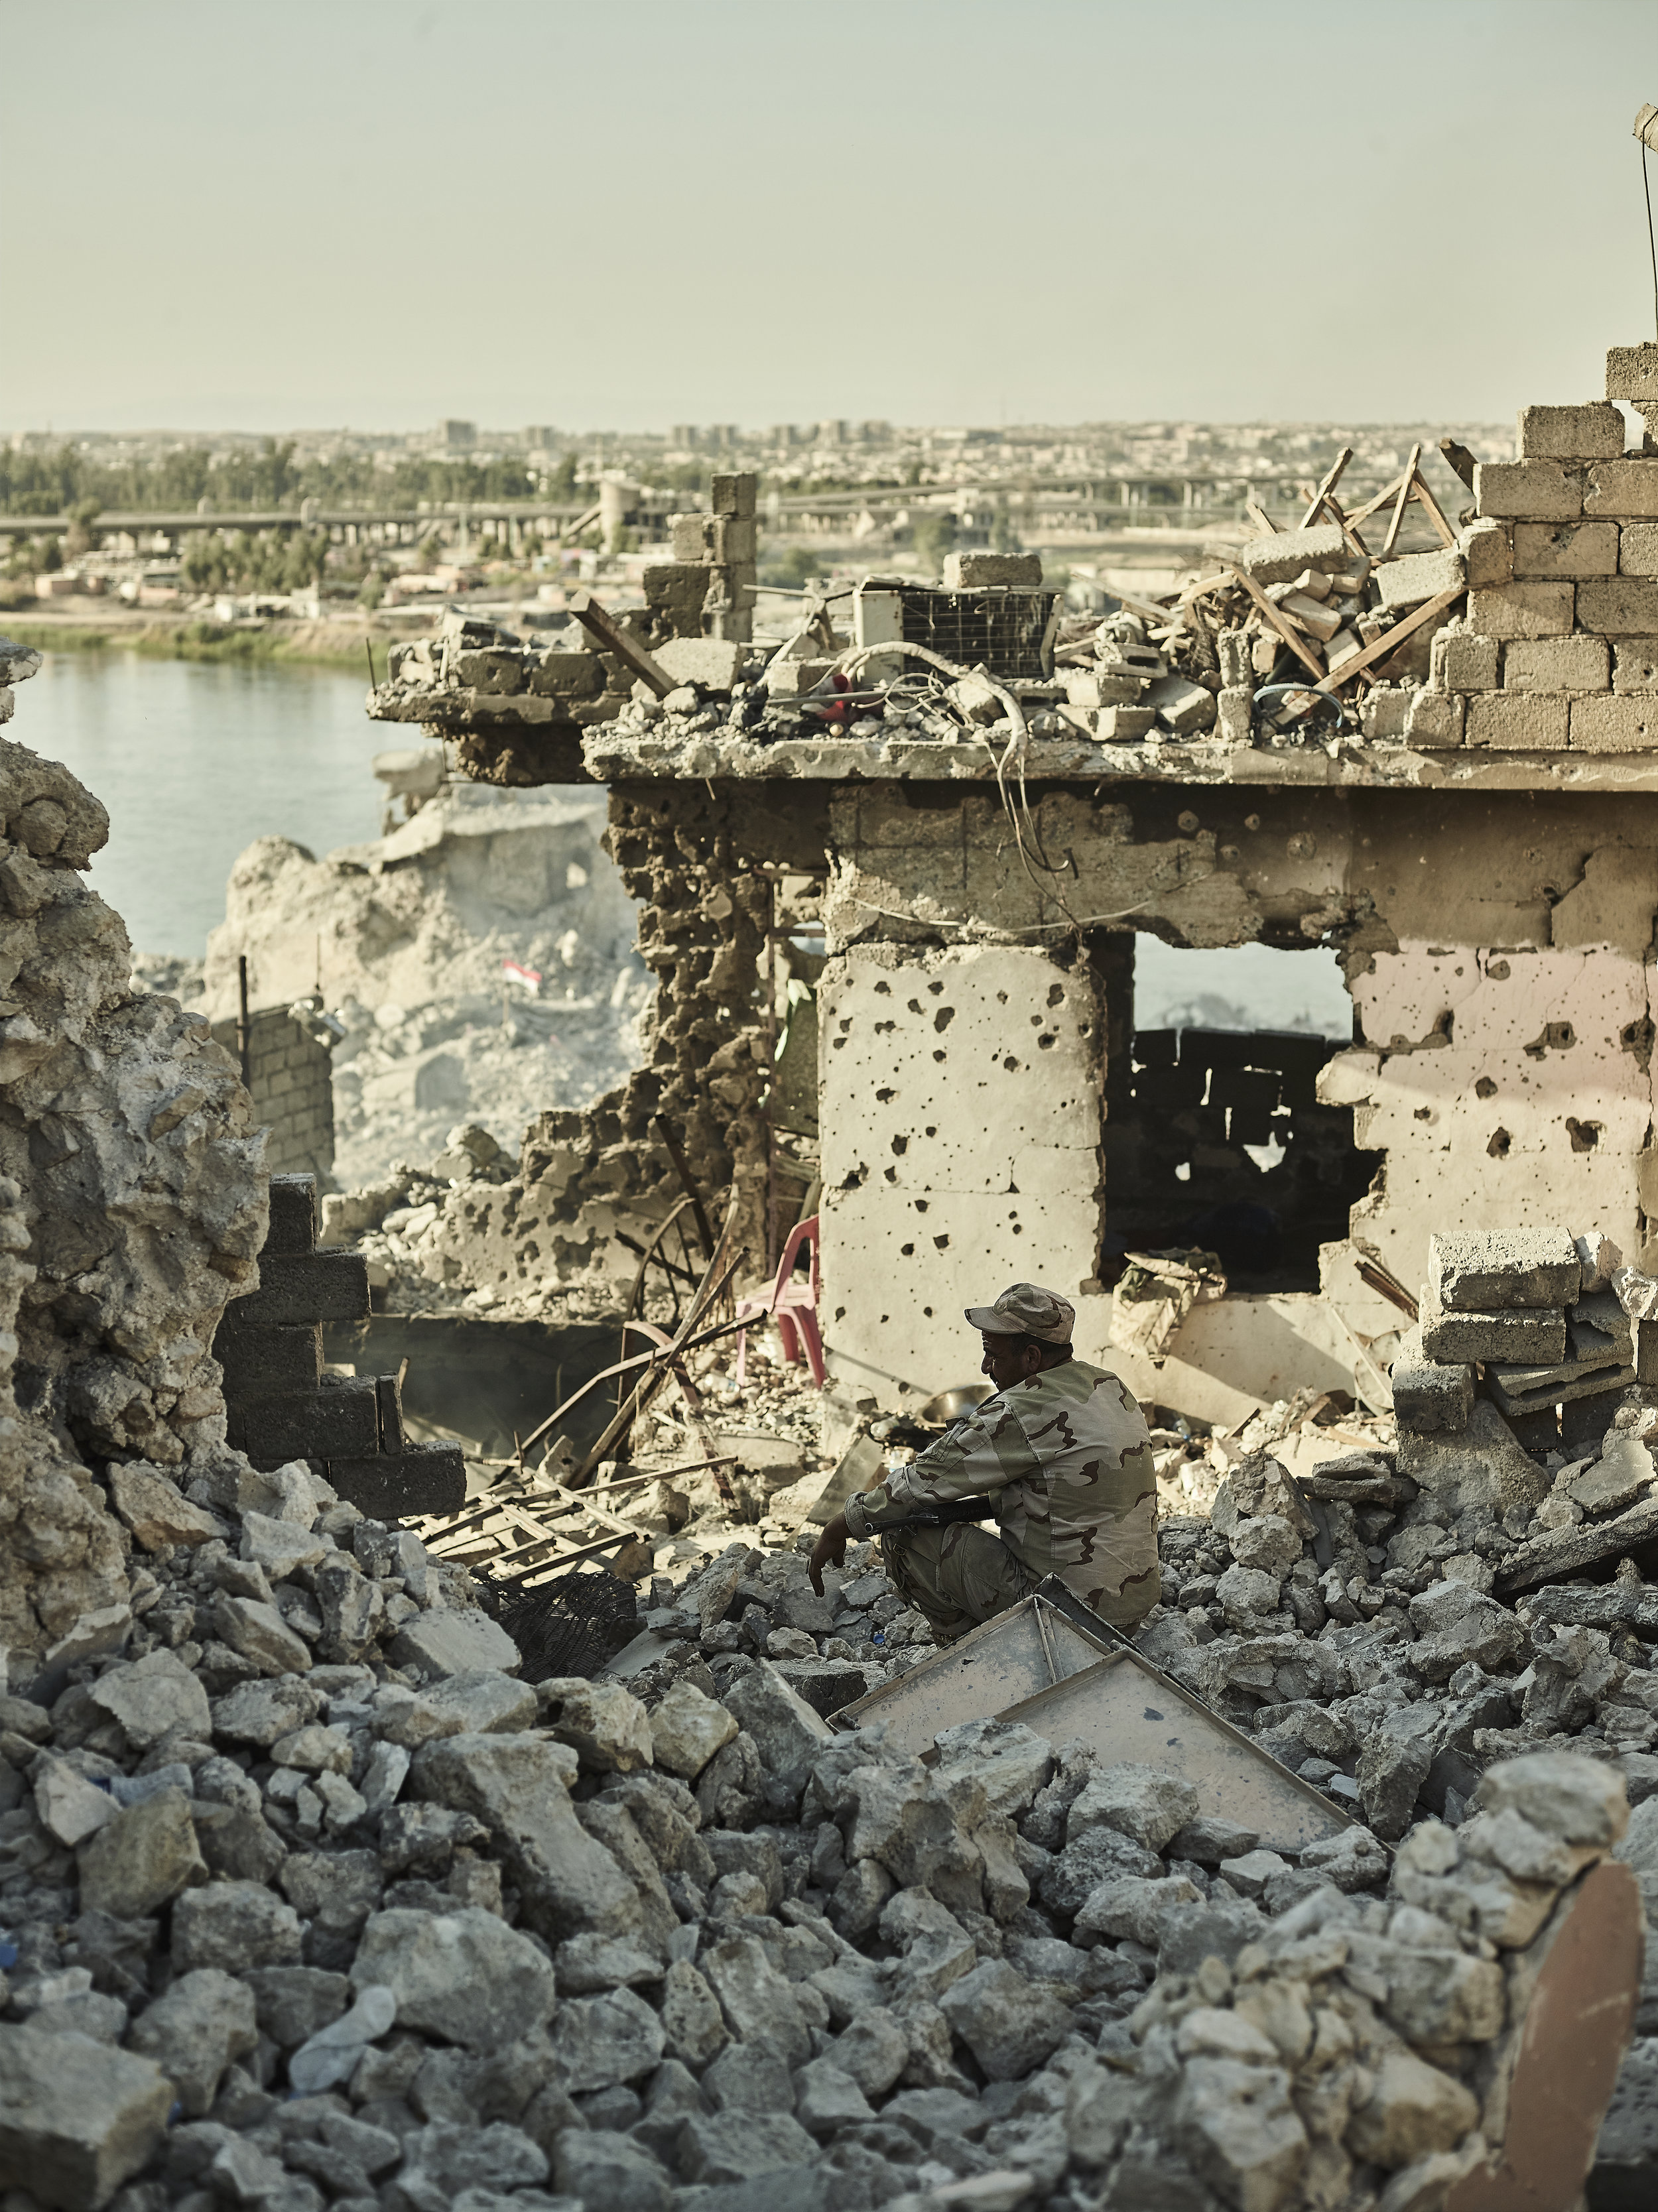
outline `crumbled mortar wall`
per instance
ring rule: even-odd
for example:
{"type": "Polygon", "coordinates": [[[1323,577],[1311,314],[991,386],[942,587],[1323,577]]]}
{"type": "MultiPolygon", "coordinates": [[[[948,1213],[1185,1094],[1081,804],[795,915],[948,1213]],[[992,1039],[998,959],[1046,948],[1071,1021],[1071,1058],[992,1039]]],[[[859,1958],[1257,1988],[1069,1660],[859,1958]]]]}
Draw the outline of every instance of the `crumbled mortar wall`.
{"type": "MultiPolygon", "coordinates": [[[[266,1130],[266,1164],[271,1173],[308,1172],[327,1180],[333,1164],[334,1136],[331,1051],[311,1027],[286,1008],[266,1008],[253,1012],[249,1021],[248,1087],[257,1122],[266,1130]]],[[[213,1024],[214,1041],[235,1057],[237,1052],[238,1022],[233,1018],[213,1024]]]]}
{"type": "MultiPolygon", "coordinates": [[[[1658,901],[1658,811],[1647,795],[1464,793],[1453,804],[1418,793],[1170,792],[1115,786],[1096,796],[1033,784],[1028,848],[1060,868],[1055,881],[1070,915],[1112,932],[1145,929],[1176,944],[1332,944],[1340,951],[1368,1046],[1335,1057],[1320,1083],[1323,1104],[1356,1108],[1355,1140],[1381,1156],[1371,1191],[1353,1211],[1353,1237],[1407,1283],[1422,1278],[1431,1228],[1449,1219],[1472,1227],[1573,1218],[1594,1221],[1635,1252],[1650,1232],[1642,1212],[1653,1116],[1647,963],[1658,901]]],[[[1033,980],[1022,1003],[1010,1002],[1010,1037],[1042,1012],[1052,962],[1075,938],[1054,891],[1027,878],[994,793],[899,785],[835,787],[830,806],[832,867],[826,908],[832,957],[823,988],[832,994],[845,949],[1013,943],[1033,980]]],[[[884,1131],[882,1092],[902,1085],[910,1047],[892,1030],[890,1066],[864,1060],[855,1097],[839,1097],[839,1113],[884,1131]]],[[[1326,1247],[1326,1288],[1368,1334],[1396,1327],[1397,1316],[1341,1269],[1342,1247],[1326,1247]]],[[[1100,1179],[1088,1160],[1055,1202],[1103,1227],[1100,1179]]],[[[1000,1138],[985,1132],[974,1188],[998,1188],[1000,1138]]],[[[977,1099],[966,1092],[949,1099],[957,1127],[977,1126],[977,1099]]],[[[1092,1265],[1057,1282],[1087,1305],[1092,1265]]],[[[833,1240],[824,1258],[834,1304],[855,1303],[836,1285],[833,1240]]],[[[935,1358],[911,1380],[934,1389],[945,1378],[935,1358]]],[[[826,1029],[823,1084],[835,1084],[826,1029]]]]}
{"type": "MultiPolygon", "coordinates": [[[[126,1592],[125,1542],[97,1479],[109,1462],[138,1459],[174,1468],[208,1462],[222,1446],[225,1413],[210,1343],[227,1299],[255,1286],[267,1217],[262,1143],[233,1061],[211,1042],[206,1024],[168,999],[131,992],[130,946],[119,918],[84,886],[81,874],[108,835],[106,811],[66,769],[7,741],[0,748],[0,809],[7,842],[0,863],[5,1001],[0,1029],[0,1197],[6,1221],[0,1446],[0,1644],[36,1654],[126,1592]]],[[[34,673],[39,657],[0,642],[0,678],[34,673]]]]}
{"type": "MultiPolygon", "coordinates": [[[[854,947],[828,965],[820,998],[822,1218],[829,1274],[822,1322],[840,1379],[891,1398],[914,1378],[930,1377],[928,1391],[972,1379],[978,1358],[960,1313],[966,1297],[991,1297],[1010,1279],[1051,1281],[1076,1297],[1097,1265],[1100,1183],[1101,1060],[1097,984],[1085,961],[1065,968],[1040,949],[1001,945],[929,951],[881,945],[854,947]]],[[[1095,1328],[1082,1325],[1084,1337],[1103,1336],[1109,1300],[1094,1283],[1095,1328]]]]}
{"type": "Polygon", "coordinates": [[[217,1021],[235,1017],[238,955],[247,956],[253,1004],[283,1007],[317,992],[346,1029],[332,1052],[337,1176],[350,1187],[384,1176],[395,1160],[436,1152],[452,1125],[478,1120],[515,1150],[530,1120],[555,1101],[579,1105],[619,1081],[637,1061],[637,1018],[650,985],[631,948],[635,915],[616,870],[601,847],[603,797],[596,792],[509,793],[450,784],[389,836],[316,859],[291,840],[262,837],[239,856],[227,886],[226,921],[210,938],[206,1010],[217,1021]],[[503,975],[506,959],[542,974],[535,997],[503,975]]]}
{"type": "Polygon", "coordinates": [[[518,1176],[501,1183],[462,1183],[423,1239],[423,1268],[436,1281],[511,1296],[537,1285],[545,1295],[577,1287],[611,1297],[631,1284],[637,1257],[616,1241],[619,1229],[643,1243],[686,1194],[653,1121],[660,1115],[681,1146],[716,1229],[735,1192],[738,1203],[737,1241],[749,1254],[744,1280],[765,1272],[766,1133],[759,1106],[769,1073],[764,978],[770,893],[763,866],[820,876],[824,863],[820,823],[810,801],[779,808],[765,792],[714,791],[696,784],[613,791],[607,845],[638,909],[638,955],[657,978],[657,999],[644,1019],[644,1064],[619,1088],[587,1108],[546,1112],[526,1132],[518,1176]]]}

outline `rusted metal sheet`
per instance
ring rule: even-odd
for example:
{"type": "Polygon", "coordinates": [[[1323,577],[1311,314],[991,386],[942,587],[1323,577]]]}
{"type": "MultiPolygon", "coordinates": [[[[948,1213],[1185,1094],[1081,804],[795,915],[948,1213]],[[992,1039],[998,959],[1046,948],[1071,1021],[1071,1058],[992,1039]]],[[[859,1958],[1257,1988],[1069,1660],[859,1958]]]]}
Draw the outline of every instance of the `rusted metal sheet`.
{"type": "Polygon", "coordinates": [[[1039,1597],[1033,1596],[974,1630],[931,1659],[834,1715],[837,1728],[856,1729],[878,1719],[887,1722],[889,1742],[916,1757],[929,1750],[940,1732],[960,1723],[993,1715],[1098,1662],[1106,1645],[1094,1640],[1039,1597]]]}
{"type": "Polygon", "coordinates": [[[846,1729],[885,1721],[888,1741],[913,1756],[926,1756],[941,1732],[966,1721],[990,1717],[1020,1723],[1056,1745],[1079,1738],[1110,1763],[1137,1762],[1181,1777],[1198,1790],[1201,1809],[1254,1829],[1269,1847],[1297,1849],[1354,1825],[1336,1806],[1143,1658],[1101,1622],[1090,1627],[1085,1608],[1061,1588],[1049,1595],[1045,1588],[921,1665],[833,1716],[833,1725],[846,1729]]]}
{"type": "Polygon", "coordinates": [[[1599,2131],[1631,2039],[1643,1979],[1644,1927],[1639,1883],[1630,1866],[1609,1860],[1595,1867],[1557,1911],[1556,1925],[1539,1940],[1548,1951],[1533,1983],[1529,2000],[1497,2063],[1512,2069],[1505,2097],[1509,2121],[1496,2163],[1480,2163],[1454,2185],[1444,2212],[1570,2212],[1581,2203],[1599,2131]]]}
{"type": "Polygon", "coordinates": [[[1228,1819],[1253,1830],[1268,1848],[1299,1850],[1310,1843],[1338,1834],[1353,1822],[1320,1794],[1274,1760],[1265,1751],[1132,1652],[1125,1649],[998,1714],[997,1717],[1021,1723],[1056,1745],[1076,1738],[1094,1747],[1105,1763],[1138,1763],[1180,1778],[1197,1790],[1201,1812],[1228,1819]]]}

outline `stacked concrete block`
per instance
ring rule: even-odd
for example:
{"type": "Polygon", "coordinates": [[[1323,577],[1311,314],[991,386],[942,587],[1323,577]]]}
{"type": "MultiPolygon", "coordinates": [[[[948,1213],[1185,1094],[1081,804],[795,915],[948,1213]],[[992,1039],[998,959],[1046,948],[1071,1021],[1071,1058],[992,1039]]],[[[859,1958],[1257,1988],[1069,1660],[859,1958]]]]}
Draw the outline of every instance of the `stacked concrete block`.
{"type": "Polygon", "coordinates": [[[379,1519],[457,1510],[465,1498],[465,1468],[459,1446],[411,1443],[405,1435],[397,1379],[330,1376],[322,1371],[322,1324],[366,1319],[370,1310],[366,1261],[357,1251],[316,1249],[315,1182],[309,1175],[271,1178],[270,1231],[259,1257],[260,1288],[228,1305],[213,1349],[223,1369],[229,1442],[265,1473],[296,1460],[308,1461],[341,1496],[379,1519]]]}
{"type": "Polygon", "coordinates": [[[753,635],[753,586],[757,580],[758,522],[756,508],[757,477],[752,473],[714,476],[710,484],[710,512],[674,516],[672,524],[674,564],[646,571],[646,588],[652,605],[676,609],[674,635],[702,635],[746,642],[753,635]],[[698,583],[701,585],[697,629],[680,628],[698,583]]]}
{"type": "Polygon", "coordinates": [[[1404,1338],[1392,1373],[1395,1413],[1401,1430],[1414,1434],[1459,1432],[1466,1426],[1474,1400],[1476,1370],[1483,1370],[1484,1391],[1524,1441],[1551,1441],[1557,1408],[1592,1400],[1572,1425],[1586,1433],[1599,1413],[1610,1419],[1610,1398],[1637,1380],[1633,1325],[1605,1279],[1601,1237],[1575,1238],[1563,1227],[1503,1231],[1436,1233],[1429,1242],[1429,1280],[1422,1293],[1420,1325],[1404,1338]]]}
{"type": "MultiPolygon", "coordinates": [[[[1658,450],[1649,434],[1643,453],[1628,454],[1622,400],[1635,407],[1651,430],[1658,419],[1658,347],[1613,348],[1607,356],[1607,399],[1578,405],[1527,407],[1519,415],[1519,459],[1479,465],[1474,474],[1476,519],[1460,540],[1470,586],[1466,619],[1436,640],[1429,687],[1418,696],[1409,734],[1418,744],[1492,751],[1618,753],[1658,750],[1658,450]]],[[[1404,563],[1379,572],[1386,584],[1404,563]]]]}
{"type": "MultiPolygon", "coordinates": [[[[331,1048],[297,1013],[283,1007],[254,1012],[249,1023],[248,1087],[258,1121],[268,1129],[266,1160],[274,1173],[327,1176],[332,1170],[334,1154],[334,1122],[331,1048]]],[[[231,1018],[213,1024],[213,1040],[235,1056],[238,1050],[237,1022],[231,1018]]]]}

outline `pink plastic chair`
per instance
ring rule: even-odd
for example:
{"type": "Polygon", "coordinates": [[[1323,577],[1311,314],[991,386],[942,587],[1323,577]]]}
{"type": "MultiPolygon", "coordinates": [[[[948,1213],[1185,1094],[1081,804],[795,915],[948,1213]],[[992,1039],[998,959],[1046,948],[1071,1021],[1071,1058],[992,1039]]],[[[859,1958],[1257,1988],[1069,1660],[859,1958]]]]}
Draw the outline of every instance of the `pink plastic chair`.
{"type": "MultiPolygon", "coordinates": [[[[820,1267],[819,1216],[814,1215],[795,1224],[785,1243],[775,1279],[767,1295],[739,1298],[735,1309],[737,1319],[759,1318],[768,1314],[777,1322],[786,1360],[798,1364],[803,1350],[815,1386],[821,1389],[826,1377],[816,1315],[820,1287],[820,1267]],[[795,1264],[802,1244],[809,1248],[809,1267],[804,1277],[795,1274],[795,1264]]],[[[736,1377],[740,1383],[746,1378],[747,1332],[739,1334],[736,1377]]]]}

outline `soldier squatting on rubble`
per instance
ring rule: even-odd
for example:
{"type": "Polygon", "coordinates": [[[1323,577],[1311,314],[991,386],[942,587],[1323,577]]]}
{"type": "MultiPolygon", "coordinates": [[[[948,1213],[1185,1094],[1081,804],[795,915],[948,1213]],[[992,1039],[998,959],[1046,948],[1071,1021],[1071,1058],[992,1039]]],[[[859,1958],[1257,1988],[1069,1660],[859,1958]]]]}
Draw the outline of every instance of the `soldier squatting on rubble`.
{"type": "Polygon", "coordinates": [[[984,1336],[983,1370],[997,1387],[991,1398],[907,1465],[893,1466],[885,1482],[851,1499],[826,1528],[813,1553],[812,1582],[821,1595],[823,1566],[843,1561],[848,1540],[881,1534],[884,1565],[895,1586],[930,1621],[936,1642],[945,1644],[1021,1600],[1051,1572],[1114,1627],[1134,1628],[1157,1600],[1156,1486],[1149,1431],[1137,1403],[1114,1374],[1073,1357],[1074,1307],[1060,1295],[1029,1283],[1016,1283],[989,1306],[966,1309],[966,1317],[984,1336]],[[994,1512],[1003,1533],[1000,1541],[974,1524],[994,1512]]]}

